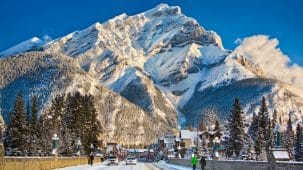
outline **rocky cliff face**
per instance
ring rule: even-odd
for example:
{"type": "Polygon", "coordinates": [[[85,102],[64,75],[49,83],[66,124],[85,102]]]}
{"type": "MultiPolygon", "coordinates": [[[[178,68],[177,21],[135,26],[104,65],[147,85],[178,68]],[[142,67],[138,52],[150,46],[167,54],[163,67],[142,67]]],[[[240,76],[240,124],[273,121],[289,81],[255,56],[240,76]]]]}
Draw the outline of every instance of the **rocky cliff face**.
{"type": "MultiPolygon", "coordinates": [[[[161,4],[154,8],[136,15],[130,16],[122,14],[103,23],[96,23],[83,30],[74,32],[50,42],[42,42],[34,48],[27,46],[26,51],[38,50],[43,52],[32,52],[23,54],[24,50],[18,52],[18,48],[12,48],[8,51],[0,53],[4,58],[0,60],[2,65],[0,71],[2,97],[10,100],[2,100],[1,106],[8,111],[11,107],[7,101],[11,101],[9,93],[15,93],[16,89],[22,89],[30,93],[43,94],[41,105],[46,105],[53,94],[78,90],[84,93],[90,93],[98,97],[102,107],[115,109],[114,119],[104,119],[104,125],[116,130],[112,134],[118,133],[122,127],[116,126],[124,121],[132,124],[131,117],[137,117],[135,112],[125,112],[118,109],[127,110],[119,107],[119,103],[127,103],[131,107],[136,106],[141,122],[160,122],[161,129],[175,129],[178,124],[186,125],[198,114],[207,114],[207,110],[215,110],[218,118],[224,119],[228,114],[234,97],[239,96],[248,115],[257,111],[256,105],[260,102],[262,96],[268,96],[270,109],[277,108],[281,116],[287,117],[291,112],[295,121],[300,121],[302,117],[302,97],[296,95],[297,89],[277,79],[273,80],[264,72],[263,68],[244,54],[224,49],[220,36],[213,31],[205,30],[195,19],[185,16],[178,7],[161,4]],[[104,104],[102,97],[106,94],[100,93],[100,89],[112,90],[116,104],[104,104]],[[34,53],[40,55],[27,67],[22,66],[33,58],[34,53]],[[16,56],[8,56],[17,53],[22,53],[16,56]],[[29,80],[35,83],[25,83],[29,80]]],[[[122,133],[114,136],[121,136],[120,140],[127,138],[122,133]]],[[[155,129],[152,125],[141,128],[155,129]]],[[[101,118],[107,114],[100,113],[101,118]]]]}

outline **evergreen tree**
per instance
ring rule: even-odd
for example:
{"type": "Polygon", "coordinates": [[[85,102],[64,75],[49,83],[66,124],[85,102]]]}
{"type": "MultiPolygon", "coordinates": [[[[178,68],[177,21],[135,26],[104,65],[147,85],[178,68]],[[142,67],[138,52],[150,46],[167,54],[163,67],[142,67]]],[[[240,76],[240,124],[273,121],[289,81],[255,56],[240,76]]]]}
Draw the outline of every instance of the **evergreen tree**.
{"type": "MultiPolygon", "coordinates": [[[[235,153],[237,157],[238,157],[243,147],[244,143],[244,130],[243,113],[239,98],[236,98],[233,105],[233,109],[231,110],[231,114],[229,120],[228,126],[229,132],[228,146],[231,151],[229,152],[234,153],[235,153]]],[[[230,156],[229,153],[228,156],[230,156]]]]}
{"type": "Polygon", "coordinates": [[[38,128],[38,100],[37,96],[33,96],[32,99],[31,109],[30,120],[30,126],[29,124],[30,130],[29,129],[30,134],[30,151],[32,155],[36,155],[37,146],[38,128]]]}
{"type": "Polygon", "coordinates": [[[24,134],[25,138],[24,145],[24,154],[31,156],[29,155],[31,155],[30,151],[31,147],[31,141],[30,126],[30,117],[31,115],[30,110],[30,106],[29,101],[26,106],[26,119],[25,123],[26,123],[24,127],[24,134]]]}
{"type": "Polygon", "coordinates": [[[7,149],[11,149],[12,153],[15,155],[26,155],[27,149],[27,145],[26,147],[27,141],[27,137],[28,124],[26,120],[27,118],[26,113],[24,109],[24,104],[22,92],[20,91],[17,96],[15,101],[13,110],[10,114],[10,121],[8,126],[7,135],[5,143],[7,149]]]}
{"type": "Polygon", "coordinates": [[[302,128],[298,122],[296,129],[296,136],[294,144],[295,142],[295,150],[294,148],[295,154],[294,152],[295,160],[298,161],[303,161],[303,139],[302,128]]]}
{"type": "Polygon", "coordinates": [[[215,126],[214,130],[218,132],[221,132],[220,124],[218,120],[216,120],[215,125],[215,126]]]}
{"type": "Polygon", "coordinates": [[[225,149],[225,156],[227,157],[231,157],[233,153],[232,147],[231,143],[232,144],[230,141],[230,136],[231,120],[231,116],[229,116],[229,118],[228,116],[224,126],[224,130],[226,134],[226,135],[223,136],[223,143],[222,143],[225,149]]]}
{"type": "Polygon", "coordinates": [[[193,126],[191,121],[186,129],[192,131],[193,131],[194,127],[193,129],[193,126]]]}
{"type": "Polygon", "coordinates": [[[36,129],[35,130],[37,129],[38,119],[38,109],[39,111],[38,104],[38,100],[37,96],[33,96],[32,99],[32,105],[31,114],[31,118],[30,120],[32,129],[36,129]]]}
{"type": "Polygon", "coordinates": [[[3,121],[1,114],[2,116],[2,111],[0,108],[0,143],[3,143],[4,135],[5,128],[4,127],[4,119],[3,121]]]}
{"type": "Polygon", "coordinates": [[[0,144],[2,144],[3,140],[3,128],[1,124],[0,125],[0,144]]]}
{"type": "Polygon", "coordinates": [[[277,119],[277,110],[275,109],[273,113],[271,124],[272,129],[274,129],[276,125],[278,120],[277,119]]]}
{"type": "Polygon", "coordinates": [[[94,100],[93,96],[89,95],[85,95],[82,100],[83,104],[83,112],[86,116],[87,114],[84,124],[82,142],[83,140],[83,146],[86,153],[89,154],[90,150],[90,146],[92,143],[95,147],[99,146],[98,138],[100,133],[102,129],[101,128],[100,122],[97,117],[97,112],[94,105],[94,100]]]}
{"type": "MultiPolygon", "coordinates": [[[[277,116],[277,110],[275,109],[273,113],[273,117],[271,123],[271,128],[273,132],[273,129],[275,129],[278,122],[276,121],[278,121],[277,116]]],[[[271,147],[274,148],[276,140],[277,140],[276,137],[276,135],[272,133],[272,136],[271,147]]]]}
{"type": "Polygon", "coordinates": [[[71,156],[73,152],[74,154],[75,152],[75,136],[72,136],[73,133],[71,131],[66,125],[65,121],[63,120],[62,119],[61,127],[59,145],[59,150],[61,155],[67,156],[71,156]]]}
{"type": "Polygon", "coordinates": [[[28,127],[30,124],[31,114],[30,109],[30,105],[28,101],[26,108],[26,120],[28,123],[28,127]]]}
{"type": "Polygon", "coordinates": [[[269,115],[267,106],[265,97],[263,97],[262,100],[261,106],[259,112],[258,117],[259,115],[259,123],[258,125],[262,128],[262,132],[264,136],[265,140],[268,140],[267,130],[268,130],[269,119],[269,115]]]}
{"type": "Polygon", "coordinates": [[[248,147],[246,152],[247,156],[248,161],[249,160],[252,160],[253,159],[252,146],[253,148],[252,144],[252,140],[250,139],[248,139],[248,147]]]}
{"type": "Polygon", "coordinates": [[[253,140],[254,142],[256,138],[256,133],[258,129],[258,125],[259,121],[258,116],[256,113],[254,113],[252,118],[252,122],[251,123],[248,131],[253,140]]]}
{"type": "Polygon", "coordinates": [[[293,157],[293,149],[294,145],[293,147],[294,137],[294,132],[292,128],[292,124],[291,117],[289,114],[288,124],[287,122],[287,128],[285,136],[285,140],[286,144],[285,142],[286,149],[287,149],[289,153],[291,158],[293,157]]]}
{"type": "Polygon", "coordinates": [[[49,116],[51,116],[51,125],[54,132],[52,133],[56,133],[59,134],[61,126],[61,120],[63,115],[64,107],[64,96],[62,95],[57,95],[53,101],[52,100],[52,105],[49,111],[50,111],[49,116]]]}
{"type": "Polygon", "coordinates": [[[199,131],[207,131],[207,129],[204,121],[202,119],[199,124],[199,131]]]}
{"type": "Polygon", "coordinates": [[[51,152],[52,148],[52,143],[51,138],[53,134],[52,123],[51,118],[47,115],[49,112],[48,110],[46,113],[41,116],[40,117],[38,121],[38,125],[37,142],[36,149],[40,151],[39,155],[44,156],[49,156],[51,152]]]}
{"type": "Polygon", "coordinates": [[[69,93],[68,95],[67,95],[65,111],[65,121],[67,128],[71,130],[72,135],[76,137],[77,138],[81,136],[81,134],[80,134],[82,126],[84,119],[81,118],[83,114],[81,98],[82,97],[80,93],[78,92],[77,92],[73,95],[69,93]]]}
{"type": "Polygon", "coordinates": [[[42,155],[50,155],[50,154],[52,150],[52,139],[51,139],[54,134],[56,134],[59,136],[59,140],[61,138],[60,134],[61,130],[61,123],[62,117],[64,110],[64,96],[62,95],[58,95],[53,99],[50,107],[43,116],[40,117],[38,124],[38,131],[37,135],[38,137],[37,144],[37,148],[41,150],[42,150],[42,155]]]}
{"type": "Polygon", "coordinates": [[[271,126],[270,122],[268,109],[267,106],[265,97],[263,95],[261,106],[258,115],[258,121],[259,119],[258,126],[261,128],[265,142],[265,150],[267,154],[269,153],[269,149],[271,145],[271,126]]]}
{"type": "Polygon", "coordinates": [[[264,142],[265,138],[264,140],[263,130],[261,126],[259,126],[256,134],[257,135],[256,138],[255,145],[254,149],[255,147],[256,160],[259,160],[259,157],[262,152],[264,146],[264,142]]]}
{"type": "Polygon", "coordinates": [[[271,127],[271,122],[272,121],[268,120],[267,128],[264,130],[266,130],[265,137],[265,150],[268,155],[271,147],[272,149],[273,137],[274,135],[272,130],[271,127]]]}

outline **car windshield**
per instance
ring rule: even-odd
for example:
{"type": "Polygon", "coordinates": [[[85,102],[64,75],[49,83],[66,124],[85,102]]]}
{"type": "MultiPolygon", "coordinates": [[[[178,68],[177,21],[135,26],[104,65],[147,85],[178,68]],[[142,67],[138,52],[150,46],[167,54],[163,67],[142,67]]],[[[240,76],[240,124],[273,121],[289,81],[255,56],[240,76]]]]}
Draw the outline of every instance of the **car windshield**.
{"type": "Polygon", "coordinates": [[[128,157],[130,158],[127,158],[127,160],[134,160],[136,159],[132,157],[128,157]]]}
{"type": "Polygon", "coordinates": [[[117,159],[116,156],[109,156],[108,159],[117,159]]]}

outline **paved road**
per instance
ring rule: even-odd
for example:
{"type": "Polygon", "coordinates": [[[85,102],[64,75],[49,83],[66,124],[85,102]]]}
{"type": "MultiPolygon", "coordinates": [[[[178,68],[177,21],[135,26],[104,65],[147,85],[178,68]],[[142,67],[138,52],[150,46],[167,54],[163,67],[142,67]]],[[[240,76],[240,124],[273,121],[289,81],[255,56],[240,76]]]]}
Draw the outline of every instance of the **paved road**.
{"type": "Polygon", "coordinates": [[[143,163],[139,162],[135,165],[125,165],[125,164],[124,160],[123,162],[120,162],[119,165],[113,165],[109,166],[104,163],[100,164],[96,164],[92,166],[87,165],[83,165],[79,166],[69,167],[61,169],[59,170],[159,170],[159,169],[155,167],[151,164],[147,163],[143,163]]]}

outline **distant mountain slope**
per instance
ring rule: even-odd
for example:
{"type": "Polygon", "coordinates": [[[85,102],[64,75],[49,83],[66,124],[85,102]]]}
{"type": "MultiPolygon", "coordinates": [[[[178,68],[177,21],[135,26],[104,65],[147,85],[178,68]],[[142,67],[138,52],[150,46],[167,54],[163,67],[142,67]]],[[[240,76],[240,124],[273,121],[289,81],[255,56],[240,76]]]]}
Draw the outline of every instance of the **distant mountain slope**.
{"type": "Polygon", "coordinates": [[[45,42],[37,37],[34,37],[21,43],[8,49],[4,51],[0,52],[0,57],[5,57],[16,54],[29,51],[35,51],[44,49],[41,47],[43,46],[45,42]]]}
{"type": "Polygon", "coordinates": [[[96,107],[99,114],[99,118],[102,123],[102,127],[109,130],[109,135],[112,139],[126,144],[128,140],[125,134],[131,133],[133,130],[137,130],[149,136],[142,136],[137,139],[148,143],[152,141],[159,132],[155,127],[155,121],[162,129],[173,130],[177,126],[175,117],[169,120],[169,122],[165,119],[154,116],[131,103],[122,97],[99,85],[96,80],[90,77],[86,72],[82,70],[74,59],[60,54],[47,54],[43,52],[29,52],[0,60],[1,72],[1,80],[0,89],[1,97],[0,104],[5,119],[8,120],[8,115],[12,108],[15,98],[20,89],[23,93],[26,102],[33,95],[38,95],[39,99],[39,104],[41,112],[47,107],[54,95],[78,91],[82,93],[90,93],[94,95],[96,99],[96,107]]]}
{"type": "MultiPolygon", "coordinates": [[[[282,116],[282,120],[288,120],[288,113],[292,112],[292,110],[301,109],[303,105],[303,101],[301,97],[297,96],[292,90],[287,88],[288,85],[285,84],[276,80],[261,78],[253,78],[249,79],[246,79],[234,82],[228,85],[217,88],[208,88],[202,91],[197,90],[199,88],[199,84],[196,88],[197,91],[196,91],[187,104],[184,106],[183,111],[184,113],[188,113],[185,117],[189,120],[198,114],[204,115],[206,113],[210,110],[212,110],[218,113],[218,117],[222,120],[226,120],[226,119],[230,112],[232,105],[233,100],[237,97],[239,97],[246,113],[253,113],[257,111],[260,105],[263,95],[269,99],[269,111],[272,112],[276,108],[278,112],[278,117],[282,116]]],[[[294,114],[293,117],[294,120],[302,120],[302,114],[294,114]]]]}

